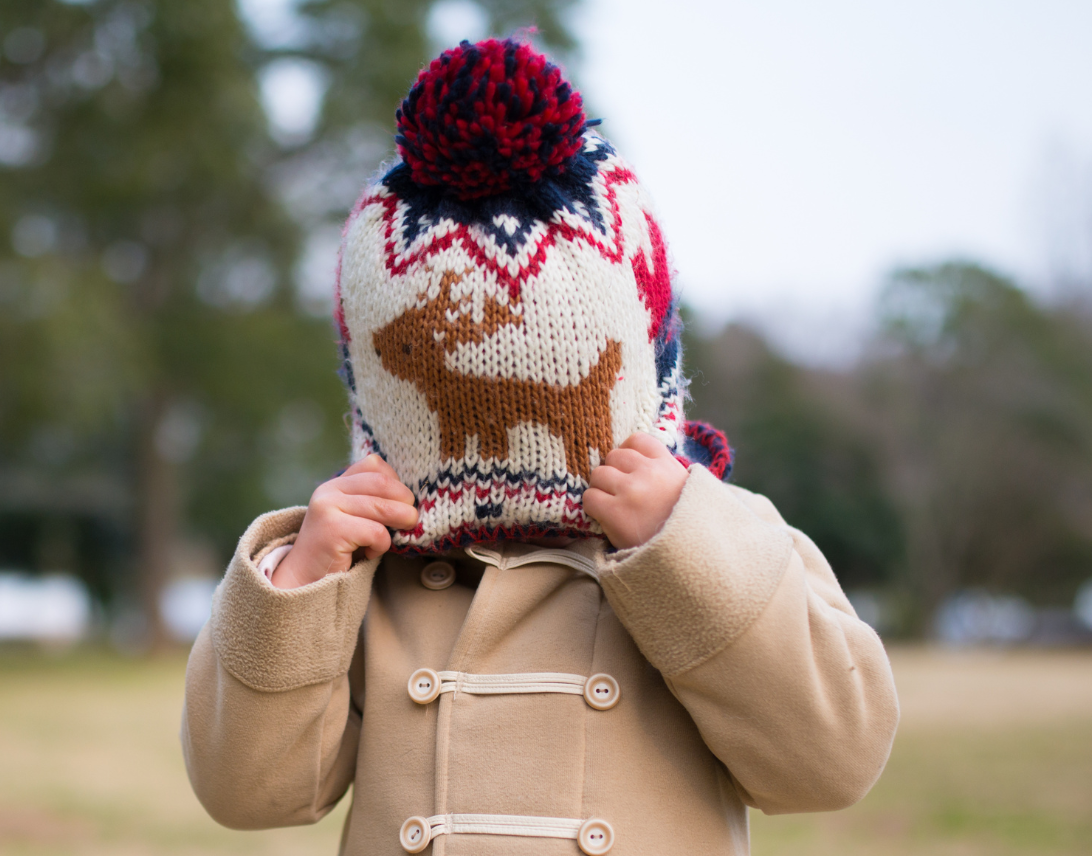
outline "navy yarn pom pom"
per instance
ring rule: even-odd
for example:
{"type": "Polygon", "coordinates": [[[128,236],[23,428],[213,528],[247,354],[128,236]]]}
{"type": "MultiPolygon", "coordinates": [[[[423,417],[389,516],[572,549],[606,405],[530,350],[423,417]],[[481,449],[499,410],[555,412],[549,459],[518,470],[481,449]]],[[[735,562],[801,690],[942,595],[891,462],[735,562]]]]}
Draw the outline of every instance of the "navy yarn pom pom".
{"type": "Polygon", "coordinates": [[[534,185],[544,177],[561,175],[583,145],[582,134],[587,125],[580,95],[562,78],[560,70],[529,45],[512,40],[491,39],[472,45],[466,41],[441,55],[422,71],[397,113],[397,146],[414,182],[420,186],[444,186],[460,199],[469,200],[534,185]]]}

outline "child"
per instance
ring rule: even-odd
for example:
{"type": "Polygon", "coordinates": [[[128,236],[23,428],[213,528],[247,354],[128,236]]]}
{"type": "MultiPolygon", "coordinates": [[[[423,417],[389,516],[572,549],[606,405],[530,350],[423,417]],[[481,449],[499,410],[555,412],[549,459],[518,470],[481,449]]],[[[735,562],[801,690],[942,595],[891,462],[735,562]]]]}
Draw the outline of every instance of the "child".
{"type": "Polygon", "coordinates": [[[398,114],[399,162],[364,192],[344,231],[336,310],[352,409],[353,466],[315,491],[309,506],[265,514],[244,533],[188,666],[182,741],[193,788],[212,816],[229,827],[259,828],[316,822],[354,785],[341,853],[530,854],[745,854],[749,850],[746,805],[771,813],[838,809],[861,799],[884,767],[899,715],[890,668],[878,636],[857,619],[827,563],[807,537],[785,524],[768,500],[724,483],[731,457],[722,433],[682,419],[679,331],[664,244],[649,201],[631,170],[585,120],[580,97],[529,44],[492,40],[449,50],[422,72],[398,114]]]}

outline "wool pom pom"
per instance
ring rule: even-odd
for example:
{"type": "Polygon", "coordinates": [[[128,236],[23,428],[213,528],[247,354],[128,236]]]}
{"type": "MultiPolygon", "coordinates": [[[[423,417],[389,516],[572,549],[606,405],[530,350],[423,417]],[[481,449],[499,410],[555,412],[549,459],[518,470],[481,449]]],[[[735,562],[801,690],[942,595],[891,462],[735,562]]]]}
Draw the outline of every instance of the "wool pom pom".
{"type": "Polygon", "coordinates": [[[586,125],[581,96],[563,79],[560,70],[525,42],[490,39],[473,45],[466,41],[440,56],[421,72],[397,113],[398,133],[395,141],[416,185],[448,187],[460,199],[474,199],[532,185],[546,176],[560,175],[583,146],[582,135],[586,125]]]}

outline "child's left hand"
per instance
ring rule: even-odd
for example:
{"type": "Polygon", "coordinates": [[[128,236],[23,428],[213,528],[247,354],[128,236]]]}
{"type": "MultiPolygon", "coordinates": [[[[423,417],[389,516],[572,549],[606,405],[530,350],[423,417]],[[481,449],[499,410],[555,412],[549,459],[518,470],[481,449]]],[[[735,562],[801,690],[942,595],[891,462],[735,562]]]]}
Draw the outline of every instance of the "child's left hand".
{"type": "Polygon", "coordinates": [[[639,431],[626,439],[621,446],[608,453],[603,463],[592,471],[590,486],[583,495],[585,512],[599,523],[613,546],[622,549],[638,546],[648,541],[663,527],[678,500],[689,472],[658,439],[639,431]]]}

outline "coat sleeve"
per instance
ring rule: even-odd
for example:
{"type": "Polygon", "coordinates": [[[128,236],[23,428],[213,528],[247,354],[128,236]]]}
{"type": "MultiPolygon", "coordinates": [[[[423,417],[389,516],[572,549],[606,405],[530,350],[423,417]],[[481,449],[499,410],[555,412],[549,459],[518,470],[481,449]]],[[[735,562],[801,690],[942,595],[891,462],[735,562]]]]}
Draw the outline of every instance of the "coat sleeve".
{"type": "Polygon", "coordinates": [[[295,539],[305,508],[270,513],[256,520],[244,535],[214,598],[211,618],[194,645],[188,664],[181,736],[184,757],[194,792],[211,816],[223,825],[242,830],[314,823],[335,806],[353,779],[361,720],[352,689],[362,687],[362,668],[357,651],[359,634],[377,561],[361,562],[345,573],[332,574],[308,586],[286,592],[275,588],[258,572],[257,563],[270,549],[295,539]]]}
{"type": "Polygon", "coordinates": [[[720,482],[703,468],[694,466],[674,512],[660,532],[645,545],[607,556],[600,577],[608,600],[642,652],[663,675],[671,690],[690,713],[710,750],[725,764],[743,801],[770,814],[846,808],[864,796],[878,778],[889,755],[899,715],[892,672],[879,636],[857,617],[824,557],[806,536],[787,525],[767,499],[720,482]]]}

